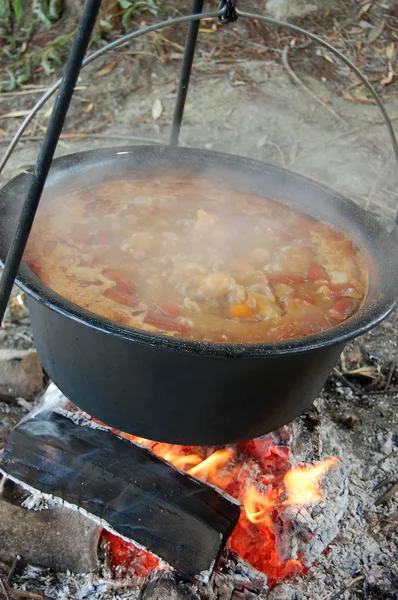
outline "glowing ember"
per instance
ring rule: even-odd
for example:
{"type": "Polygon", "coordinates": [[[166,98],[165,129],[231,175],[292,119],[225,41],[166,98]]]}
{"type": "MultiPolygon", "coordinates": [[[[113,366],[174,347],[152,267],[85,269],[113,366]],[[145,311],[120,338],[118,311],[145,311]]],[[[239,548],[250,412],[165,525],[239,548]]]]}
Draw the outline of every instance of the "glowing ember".
{"type": "MultiPolygon", "coordinates": [[[[338,462],[338,458],[330,458],[315,464],[291,467],[288,447],[280,441],[278,445],[274,442],[272,435],[222,448],[180,446],[154,442],[116,431],[114,432],[151,449],[154,454],[168,461],[178,468],[204,481],[216,486],[240,501],[242,506],[240,519],[229,541],[229,546],[253,567],[267,575],[269,587],[273,585],[279,580],[295,576],[307,570],[298,559],[281,562],[277,550],[277,538],[281,525],[279,514],[282,508],[293,504],[302,505],[322,501],[321,483],[323,475],[338,462]]],[[[139,565],[144,560],[139,556],[139,565]]]]}
{"type": "Polygon", "coordinates": [[[116,578],[134,577],[138,584],[143,583],[148,573],[159,566],[159,559],[147,552],[138,548],[132,544],[113,534],[103,529],[101,536],[100,544],[105,542],[110,552],[110,565],[116,578]]]}

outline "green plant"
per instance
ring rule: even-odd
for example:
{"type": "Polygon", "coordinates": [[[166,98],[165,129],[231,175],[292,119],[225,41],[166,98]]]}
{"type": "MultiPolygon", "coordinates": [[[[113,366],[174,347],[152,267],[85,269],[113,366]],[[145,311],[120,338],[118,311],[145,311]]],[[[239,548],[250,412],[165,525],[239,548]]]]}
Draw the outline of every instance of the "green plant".
{"type": "MultiPolygon", "coordinates": [[[[36,34],[43,27],[47,30],[51,30],[63,14],[63,9],[67,4],[67,0],[0,0],[0,65],[0,91],[11,91],[17,87],[30,81],[38,67],[47,75],[53,74],[58,66],[62,64],[74,33],[76,23],[70,23],[68,32],[49,41],[37,49],[30,50],[36,34]]],[[[154,16],[158,15],[160,0],[115,0],[111,2],[104,2],[105,7],[100,13],[94,43],[104,43],[104,31],[108,38],[111,33],[121,33],[129,28],[129,21],[132,16],[145,12],[149,12],[154,16]]]]}

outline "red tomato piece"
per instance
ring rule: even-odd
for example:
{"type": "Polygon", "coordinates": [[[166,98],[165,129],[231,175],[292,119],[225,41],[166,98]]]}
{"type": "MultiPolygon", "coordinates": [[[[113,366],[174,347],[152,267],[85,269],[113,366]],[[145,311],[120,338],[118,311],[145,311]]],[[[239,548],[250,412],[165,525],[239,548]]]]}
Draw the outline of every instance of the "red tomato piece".
{"type": "Polygon", "coordinates": [[[341,297],[334,299],[328,312],[328,313],[335,321],[341,322],[345,320],[355,311],[357,304],[355,301],[349,298],[341,297]]]}
{"type": "Polygon", "coordinates": [[[137,290],[136,286],[131,282],[126,280],[117,270],[110,268],[105,268],[101,271],[104,276],[108,278],[115,283],[118,290],[126,294],[135,294],[137,290]]]}
{"type": "Polygon", "coordinates": [[[150,324],[160,329],[171,331],[176,331],[182,334],[189,334],[189,327],[185,325],[175,321],[161,318],[153,314],[148,312],[144,319],[144,323],[150,324]]]}
{"type": "Polygon", "coordinates": [[[33,260],[28,260],[26,261],[31,270],[39,277],[44,273],[45,269],[45,268],[38,260],[32,259],[33,260]]]}
{"type": "Polygon", "coordinates": [[[275,274],[266,274],[269,285],[273,285],[280,284],[280,283],[290,285],[305,283],[307,282],[307,278],[302,276],[285,274],[273,273],[275,274]]]}
{"type": "Polygon", "coordinates": [[[171,318],[176,318],[183,315],[183,313],[180,307],[174,304],[170,303],[165,303],[159,302],[154,305],[154,307],[155,311],[161,314],[171,318]]]}
{"type": "Polygon", "coordinates": [[[127,294],[113,287],[105,289],[102,295],[124,306],[135,308],[138,304],[138,300],[127,294]]]}
{"type": "Polygon", "coordinates": [[[308,304],[312,305],[314,303],[312,298],[310,295],[303,292],[297,292],[293,297],[293,299],[296,299],[308,304]]]}
{"type": "Polygon", "coordinates": [[[320,280],[324,280],[328,281],[329,279],[326,271],[323,266],[317,263],[313,262],[312,262],[309,267],[308,276],[310,280],[315,281],[320,280]]]}

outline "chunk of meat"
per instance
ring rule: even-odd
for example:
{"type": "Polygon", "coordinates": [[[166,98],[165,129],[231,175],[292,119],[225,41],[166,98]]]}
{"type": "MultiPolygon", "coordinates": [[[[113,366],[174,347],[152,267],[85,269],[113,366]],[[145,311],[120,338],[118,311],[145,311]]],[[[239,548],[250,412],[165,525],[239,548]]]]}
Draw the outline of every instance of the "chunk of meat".
{"type": "Polygon", "coordinates": [[[211,273],[197,279],[197,289],[196,296],[206,299],[215,299],[226,295],[229,291],[233,289],[236,284],[235,279],[230,275],[226,273],[211,273]]]}
{"type": "Polygon", "coordinates": [[[261,248],[256,248],[252,250],[249,254],[249,258],[251,262],[252,262],[257,266],[263,267],[270,261],[271,257],[271,251],[266,248],[265,248],[259,247],[261,248]]]}
{"type": "Polygon", "coordinates": [[[268,320],[275,319],[279,317],[281,313],[280,309],[276,303],[272,300],[261,294],[253,292],[249,292],[250,296],[254,297],[255,303],[254,314],[263,320],[268,320]]]}
{"type": "Polygon", "coordinates": [[[201,209],[197,210],[197,220],[194,227],[197,230],[205,232],[212,228],[219,219],[219,217],[215,214],[209,213],[201,209]]]}
{"type": "Polygon", "coordinates": [[[121,250],[124,252],[128,252],[135,260],[142,260],[147,257],[153,243],[154,237],[151,233],[147,232],[136,232],[126,239],[121,246],[121,250]]]}

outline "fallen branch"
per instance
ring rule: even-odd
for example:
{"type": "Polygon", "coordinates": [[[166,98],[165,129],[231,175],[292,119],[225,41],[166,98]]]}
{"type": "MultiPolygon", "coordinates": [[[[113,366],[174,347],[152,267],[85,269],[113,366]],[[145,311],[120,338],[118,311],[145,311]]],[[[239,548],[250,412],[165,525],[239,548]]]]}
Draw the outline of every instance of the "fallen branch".
{"type": "Polygon", "coordinates": [[[333,368],[333,372],[338,379],[348,387],[357,395],[361,397],[367,394],[354,384],[349,381],[337,368],[333,368]]]}
{"type": "Polygon", "coordinates": [[[7,590],[5,586],[2,578],[0,576],[0,593],[2,593],[6,598],[6,600],[11,600],[7,590]]]}
{"type": "Polygon", "coordinates": [[[288,73],[295,82],[299,85],[319,104],[328,111],[331,115],[342,123],[347,127],[347,122],[337,113],[325,102],[321,99],[303,82],[293,70],[290,65],[288,61],[288,56],[289,46],[285,46],[282,53],[282,61],[285,68],[288,73]]]}

